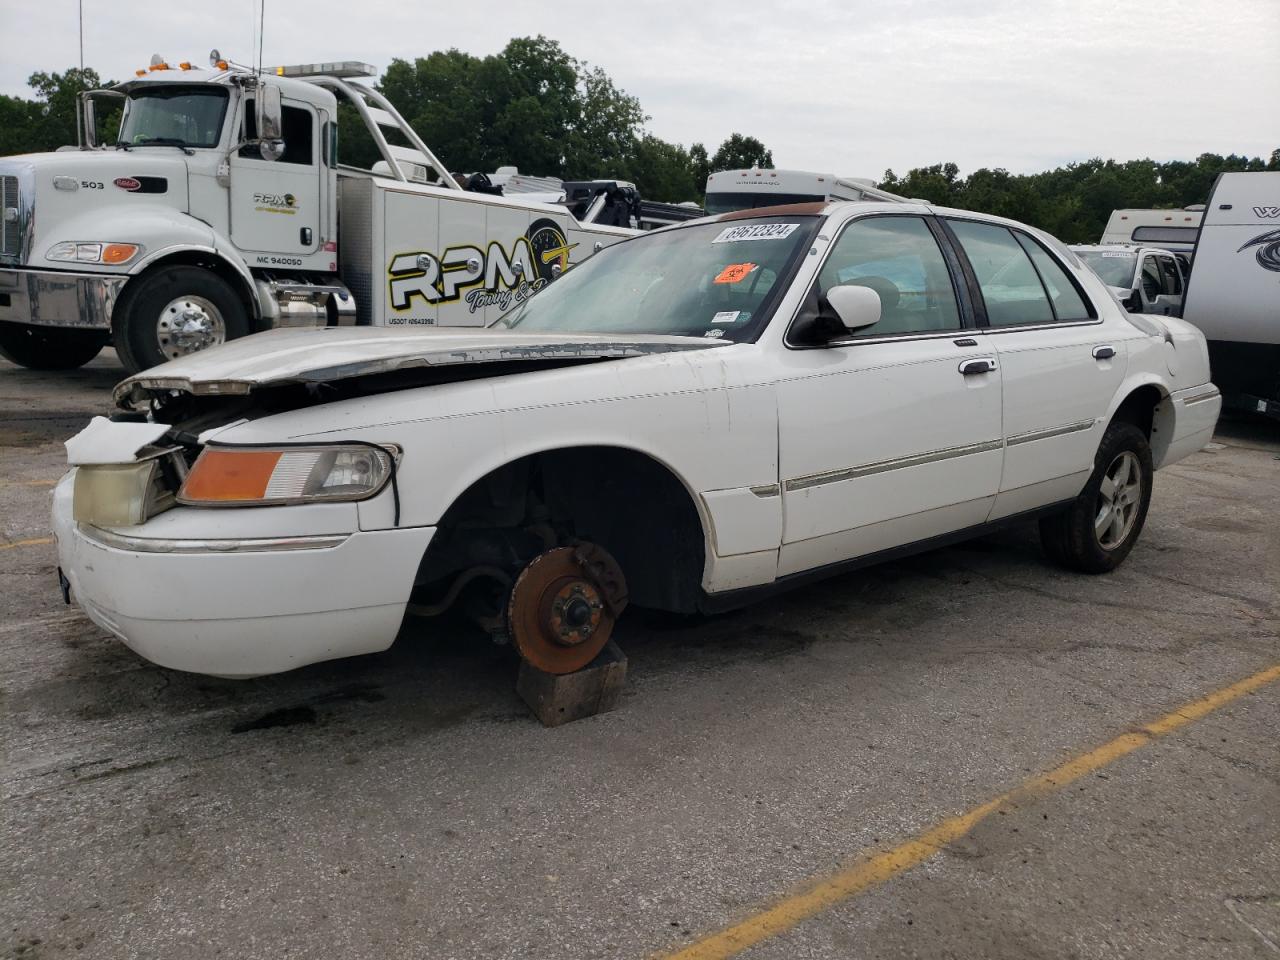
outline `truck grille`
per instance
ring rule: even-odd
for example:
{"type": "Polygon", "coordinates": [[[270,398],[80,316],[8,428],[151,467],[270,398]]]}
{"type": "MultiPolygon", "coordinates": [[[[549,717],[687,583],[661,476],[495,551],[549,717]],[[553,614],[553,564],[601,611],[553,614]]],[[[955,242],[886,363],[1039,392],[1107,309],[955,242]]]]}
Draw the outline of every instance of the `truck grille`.
{"type": "Polygon", "coordinates": [[[0,255],[16,257],[20,254],[21,232],[21,223],[18,215],[9,213],[10,209],[20,213],[19,182],[17,177],[7,175],[0,178],[0,214],[3,218],[3,230],[0,236],[0,255]]]}

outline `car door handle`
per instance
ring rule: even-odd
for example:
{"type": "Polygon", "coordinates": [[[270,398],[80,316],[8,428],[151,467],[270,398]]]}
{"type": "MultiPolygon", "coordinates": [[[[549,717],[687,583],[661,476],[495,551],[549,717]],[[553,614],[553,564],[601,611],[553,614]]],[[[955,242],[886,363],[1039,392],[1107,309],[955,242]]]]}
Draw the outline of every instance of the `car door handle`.
{"type": "Polygon", "coordinates": [[[962,361],[959,365],[959,372],[965,376],[988,373],[997,369],[997,364],[994,357],[984,357],[980,358],[973,358],[962,361]]]}
{"type": "Polygon", "coordinates": [[[1116,354],[1115,348],[1110,345],[1098,345],[1093,348],[1092,354],[1095,359],[1100,360],[1112,359],[1116,354]]]}

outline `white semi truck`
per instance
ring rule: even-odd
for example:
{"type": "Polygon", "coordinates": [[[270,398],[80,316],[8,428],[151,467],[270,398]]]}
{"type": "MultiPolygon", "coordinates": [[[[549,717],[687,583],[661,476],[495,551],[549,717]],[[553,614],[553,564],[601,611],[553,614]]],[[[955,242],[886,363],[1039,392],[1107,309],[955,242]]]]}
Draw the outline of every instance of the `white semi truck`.
{"type": "Polygon", "coordinates": [[[634,234],[639,223],[608,209],[611,200],[629,196],[606,181],[590,202],[575,205],[465,190],[383,95],[356,80],[375,75],[374,67],[354,62],[312,64],[256,71],[231,64],[214,51],[207,71],[156,59],[131,80],[82,99],[81,149],[0,158],[0,354],[29,368],[78,368],[111,341],[130,373],[263,328],[308,325],[485,325],[594,250],[634,234]],[[351,104],[383,156],[371,171],[344,166],[338,162],[338,102],[351,104]],[[123,101],[123,119],[115,148],[95,145],[94,104],[104,96],[123,101]]]}

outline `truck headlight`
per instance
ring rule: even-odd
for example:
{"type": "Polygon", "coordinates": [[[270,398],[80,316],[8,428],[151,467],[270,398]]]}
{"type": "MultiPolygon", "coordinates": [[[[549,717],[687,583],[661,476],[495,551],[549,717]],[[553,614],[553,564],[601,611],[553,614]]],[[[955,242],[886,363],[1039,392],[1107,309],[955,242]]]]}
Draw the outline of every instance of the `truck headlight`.
{"type": "Polygon", "coordinates": [[[363,500],[377,495],[392,477],[397,450],[375,445],[356,443],[308,446],[284,446],[277,448],[207,446],[192,467],[177,497],[179,503],[202,506],[239,506],[363,500]]]}
{"type": "Polygon", "coordinates": [[[54,245],[46,255],[46,260],[115,265],[126,263],[135,257],[142,249],[138,244],[111,242],[63,242],[54,245]]]}

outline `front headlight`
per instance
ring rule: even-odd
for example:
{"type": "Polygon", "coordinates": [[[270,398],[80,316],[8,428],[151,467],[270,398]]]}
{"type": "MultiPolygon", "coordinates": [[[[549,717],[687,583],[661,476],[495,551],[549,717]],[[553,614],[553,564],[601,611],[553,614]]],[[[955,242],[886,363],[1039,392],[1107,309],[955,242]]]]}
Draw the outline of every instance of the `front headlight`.
{"type": "Polygon", "coordinates": [[[375,496],[386,484],[394,471],[396,450],[371,444],[349,443],[345,444],[269,448],[208,446],[204,449],[192,467],[177,497],[179,503],[203,506],[273,505],[310,502],[356,501],[375,496]]]}
{"type": "Polygon", "coordinates": [[[185,464],[177,448],[154,451],[139,461],[129,463],[81,465],[77,467],[73,491],[73,516],[76,521],[101,527],[134,526],[142,523],[175,505],[174,491],[185,473],[185,464]]]}
{"type": "Polygon", "coordinates": [[[136,244],[113,242],[63,242],[54,245],[46,255],[46,260],[116,265],[125,263],[134,258],[143,248],[136,244]]]}

